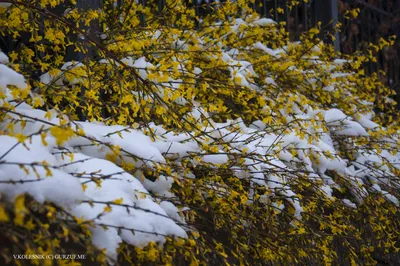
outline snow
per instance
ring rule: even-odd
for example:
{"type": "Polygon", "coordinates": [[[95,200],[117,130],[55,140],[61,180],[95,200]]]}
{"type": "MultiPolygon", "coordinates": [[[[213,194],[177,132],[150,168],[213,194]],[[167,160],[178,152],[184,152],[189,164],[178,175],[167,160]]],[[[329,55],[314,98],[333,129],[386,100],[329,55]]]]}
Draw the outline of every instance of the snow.
{"type": "Polygon", "coordinates": [[[85,199],[79,180],[65,172],[55,168],[58,164],[57,159],[50,153],[51,143],[46,147],[43,146],[40,137],[35,136],[29,141],[21,143],[15,138],[4,135],[0,137],[0,152],[1,156],[0,165],[0,181],[9,183],[0,184],[0,192],[10,200],[21,194],[27,193],[40,203],[44,203],[46,201],[50,201],[61,206],[71,206],[84,199],[85,199]],[[44,161],[50,166],[52,166],[49,170],[51,176],[47,176],[47,170],[42,166],[44,161]],[[23,165],[27,172],[19,166],[23,165]],[[69,187],[69,191],[64,189],[69,187]],[[58,185],[63,183],[63,186],[58,185]]]}
{"type": "Polygon", "coordinates": [[[364,117],[362,117],[361,122],[363,122],[367,127],[364,128],[362,125],[352,120],[350,116],[345,115],[341,110],[337,109],[331,109],[324,112],[324,119],[329,126],[338,126],[338,129],[334,133],[339,135],[354,136],[367,136],[368,134],[365,128],[370,128],[370,126],[373,126],[373,122],[370,121],[364,117]]]}
{"type": "MultiPolygon", "coordinates": [[[[61,124],[61,120],[54,111],[49,111],[50,117],[45,111],[34,109],[25,103],[16,106],[16,112],[24,117],[27,122],[24,126],[12,120],[21,117],[11,113],[0,125],[0,129],[7,130],[8,123],[16,123],[13,129],[15,136],[32,136],[21,140],[14,136],[0,135],[0,192],[11,202],[20,194],[30,194],[38,203],[51,202],[66,209],[76,217],[85,220],[93,220],[96,225],[90,228],[92,235],[92,243],[98,247],[106,249],[109,261],[114,262],[117,257],[117,249],[120,243],[124,242],[143,247],[151,241],[161,244],[165,242],[165,236],[187,237],[184,219],[179,216],[179,210],[170,202],[164,201],[159,204],[150,194],[149,191],[165,196],[174,196],[169,192],[174,178],[161,176],[152,184],[145,177],[142,184],[142,173],[138,172],[134,175],[128,173],[118,166],[105,158],[111,151],[110,146],[121,147],[121,161],[151,166],[155,163],[166,163],[160,148],[161,139],[157,144],[141,131],[121,126],[105,126],[100,123],[74,122],[73,129],[78,129],[85,133],[84,137],[75,136],[65,142],[63,148],[56,146],[56,138],[50,134],[42,137],[39,133],[61,124]],[[130,230],[125,230],[119,235],[116,227],[137,230],[134,235],[130,230]],[[118,204],[110,205],[111,209],[106,213],[104,207],[116,200],[118,204]],[[109,225],[108,230],[104,230],[100,225],[109,225]],[[92,145],[100,142],[104,145],[92,145]],[[92,181],[97,179],[99,183],[92,181]]],[[[7,86],[13,85],[23,89],[27,88],[24,77],[4,65],[0,65],[0,84],[3,92],[11,99],[7,86]]],[[[70,122],[66,116],[63,121],[70,122]]]]}
{"type": "MultiPolygon", "coordinates": [[[[153,161],[163,163],[166,161],[158,149],[152,145],[151,139],[138,130],[131,129],[121,126],[110,126],[98,125],[86,122],[78,122],[77,124],[83,129],[86,135],[99,141],[107,143],[114,146],[118,146],[124,148],[121,154],[125,162],[131,162],[136,163],[132,155],[142,158],[146,162],[153,161]],[[119,131],[119,134],[115,133],[119,131]]],[[[83,153],[88,154],[94,157],[103,158],[110,152],[110,149],[106,149],[103,147],[88,146],[90,147],[82,147],[81,149],[83,153]]],[[[67,143],[72,146],[82,144],[73,139],[67,143]]],[[[136,162],[140,164],[142,163],[136,162]]]]}
{"type": "MultiPolygon", "coordinates": [[[[228,156],[224,154],[210,154],[208,155],[204,155],[202,158],[203,162],[209,163],[217,165],[221,165],[227,163],[228,161],[228,156]]],[[[222,152],[221,150],[220,152],[222,152]]]]}
{"type": "Polygon", "coordinates": [[[160,203],[160,207],[166,212],[168,216],[172,218],[176,221],[180,221],[183,222],[183,218],[179,215],[179,209],[172,203],[167,201],[163,201],[160,203]]]}
{"type": "Polygon", "coordinates": [[[7,56],[0,50],[0,62],[1,64],[5,64],[9,62],[9,60],[7,56]]]}
{"type": "Polygon", "coordinates": [[[282,50],[281,49],[277,49],[273,50],[274,49],[269,48],[260,42],[258,42],[254,44],[254,48],[258,49],[274,57],[279,57],[282,52],[282,50]]]}
{"type": "Polygon", "coordinates": [[[263,18],[259,19],[252,22],[257,25],[264,26],[272,24],[276,24],[277,23],[273,20],[268,18],[263,18]]]}
{"type": "Polygon", "coordinates": [[[357,208],[357,205],[352,202],[351,201],[347,199],[343,199],[342,202],[346,205],[354,209],[357,208]]]}
{"type": "MultiPolygon", "coordinates": [[[[354,161],[340,157],[338,138],[344,140],[361,137],[371,137],[371,132],[381,127],[373,121],[373,112],[356,112],[347,114],[338,108],[313,107],[299,103],[293,103],[278,110],[288,121],[288,130],[271,130],[272,126],[260,120],[252,121],[248,125],[240,118],[219,123],[212,120],[205,107],[194,99],[176,99],[178,103],[187,105],[192,108],[183,118],[194,118],[201,126],[206,118],[209,123],[200,129],[209,136],[192,138],[193,132],[186,133],[169,131],[151,121],[148,125],[155,133],[155,139],[148,136],[142,129],[119,125],[108,126],[100,122],[83,122],[73,121],[53,110],[45,111],[34,108],[25,103],[11,103],[10,85],[23,90],[29,88],[23,76],[2,63],[8,63],[7,57],[0,51],[0,92],[6,96],[0,105],[7,101],[15,107],[15,114],[9,114],[0,125],[0,131],[6,135],[0,135],[0,182],[0,191],[10,201],[20,194],[27,193],[40,203],[47,201],[68,209],[74,216],[86,220],[94,219],[96,226],[91,228],[93,245],[106,249],[110,262],[115,261],[119,245],[124,242],[141,247],[152,241],[161,244],[165,242],[165,236],[186,237],[188,229],[180,213],[182,209],[173,204],[174,195],[171,191],[174,182],[180,178],[197,178],[192,172],[181,170],[185,159],[193,165],[206,165],[212,169],[229,164],[233,176],[240,179],[248,178],[252,187],[261,186],[272,194],[262,197],[263,203],[272,205],[278,213],[286,206],[273,200],[283,198],[294,207],[294,219],[302,219],[303,206],[291,186],[302,172],[311,180],[321,180],[320,191],[330,200],[336,200],[332,191],[340,187],[328,173],[332,171],[348,180],[352,186],[348,188],[355,203],[347,199],[341,199],[344,205],[355,209],[367,193],[380,193],[389,201],[398,206],[398,199],[387,191],[397,186],[391,182],[391,178],[397,178],[392,168],[385,165],[385,161],[400,168],[400,156],[398,152],[393,155],[385,150],[369,149],[349,141],[348,145],[354,150],[354,161]],[[62,123],[79,133],[69,138],[61,145],[57,145],[56,137],[51,134],[39,135],[62,123]],[[154,181],[148,172],[166,164],[176,166],[171,173],[160,174],[154,181]],[[122,230],[121,234],[114,226],[137,230],[134,235],[130,230],[122,230]],[[201,145],[218,147],[212,152],[203,149],[201,145]],[[240,165],[234,159],[242,154],[245,161],[240,165]],[[313,120],[322,127],[316,128],[306,124],[313,120]],[[133,169],[124,171],[121,165],[128,165],[133,169]],[[108,231],[101,228],[101,224],[109,225],[108,231]],[[21,136],[32,136],[21,141],[21,136]],[[11,123],[15,124],[12,130],[8,127],[11,123]],[[20,123],[21,116],[27,125],[20,123]],[[112,208],[105,212],[107,205],[112,208]],[[196,160],[190,157],[196,155],[196,160]]],[[[226,47],[221,56],[229,70],[232,80],[242,86],[253,89],[251,80],[256,74],[251,63],[241,58],[239,50],[226,47]]],[[[148,79],[148,71],[156,68],[144,58],[125,57],[121,62],[136,70],[142,79],[148,79]]],[[[279,59],[284,54],[284,49],[271,49],[260,41],[250,48],[279,59]]],[[[47,84],[56,80],[56,85],[63,86],[62,75],[54,76],[46,73],[41,76],[41,82],[47,84]]],[[[279,78],[267,75],[264,79],[266,84],[260,91],[279,87],[279,78]]],[[[157,92],[161,97],[168,94],[163,86],[171,86],[176,89],[180,81],[170,78],[169,83],[159,84],[157,92]]],[[[243,19],[235,19],[231,32],[240,32],[242,25],[249,26],[243,19]]],[[[269,19],[262,18],[252,21],[253,25],[264,26],[276,23],[269,19]]],[[[67,62],[61,69],[73,69],[83,65],[79,62],[67,62]]],[[[187,49],[185,41],[178,40],[170,45],[179,49],[187,49]]],[[[329,69],[332,77],[344,77],[350,73],[337,73],[334,67],[329,69]]],[[[326,93],[335,93],[335,86],[331,85],[323,88],[326,93]]],[[[399,140],[394,137],[390,139],[378,139],[396,144],[399,140]]],[[[198,76],[204,70],[194,66],[194,74],[198,76]]],[[[338,59],[333,63],[337,66],[345,64],[345,60],[338,59]]],[[[266,106],[264,110],[273,117],[278,116],[266,106]]],[[[82,82],[82,78],[75,78],[70,84],[82,82]]],[[[299,99],[302,93],[292,93],[293,98],[299,99]]],[[[309,82],[315,86],[317,80],[310,78],[309,82]]],[[[315,57],[314,64],[324,64],[315,57]]],[[[249,199],[255,193],[253,188],[249,193],[249,199]]],[[[106,64],[112,63],[105,59],[100,62],[106,64]]],[[[312,49],[317,53],[320,47],[316,46],[312,49]]],[[[155,35],[159,36],[163,33],[158,30],[155,35]]],[[[187,72],[182,66],[178,71],[187,72]]]]}
{"type": "MultiPolygon", "coordinates": [[[[66,164],[63,168],[66,172],[75,173],[95,173],[102,176],[111,176],[114,178],[103,179],[100,187],[94,182],[90,182],[86,184],[85,195],[89,200],[104,202],[109,202],[121,198],[124,205],[132,206],[128,213],[125,207],[119,206],[113,206],[112,211],[97,219],[98,215],[102,213],[105,206],[104,204],[94,204],[92,208],[89,203],[83,203],[72,209],[71,213],[78,217],[89,220],[94,219],[98,224],[102,223],[113,226],[129,228],[166,235],[170,234],[182,237],[186,237],[185,231],[173,220],[175,216],[170,218],[161,206],[155,202],[137,178],[127,173],[121,168],[109,161],[86,156],[75,152],[74,159],[71,161],[65,156],[63,161],[60,155],[59,160],[66,164]],[[101,170],[99,173],[99,165],[101,165],[101,170]]],[[[161,242],[165,241],[164,237],[155,235],[156,239],[152,239],[152,235],[138,232],[134,235],[125,231],[122,240],[137,246],[145,246],[150,241],[154,241],[161,242]]],[[[106,238],[116,238],[113,232],[106,238]]]]}
{"type": "Polygon", "coordinates": [[[355,136],[367,136],[368,134],[364,127],[362,127],[359,123],[352,121],[344,121],[344,124],[343,129],[337,131],[336,134],[340,135],[355,136]]]}
{"type": "Polygon", "coordinates": [[[151,63],[147,62],[145,58],[144,57],[140,57],[140,58],[134,61],[133,58],[129,57],[122,59],[122,62],[126,63],[129,66],[138,69],[138,72],[141,78],[146,79],[148,75],[147,72],[148,69],[154,69],[154,67],[151,63]]]}
{"type": "MultiPolygon", "coordinates": [[[[142,231],[135,234],[124,232],[122,236],[118,236],[115,230],[111,229],[106,231],[99,226],[90,229],[93,235],[92,242],[100,248],[106,248],[111,259],[116,259],[116,249],[121,242],[125,241],[137,246],[145,246],[150,240],[162,243],[166,240],[162,235],[173,235],[186,238],[186,231],[176,223],[184,223],[171,203],[157,204],[137,178],[127,173],[121,168],[107,160],[91,157],[75,151],[72,160],[70,153],[56,148],[55,139],[47,138],[47,146],[43,145],[40,136],[35,136],[21,144],[16,138],[8,136],[0,136],[0,152],[3,156],[0,163],[0,181],[16,181],[17,183],[4,183],[0,185],[0,191],[10,200],[21,194],[26,193],[34,197],[34,199],[41,203],[48,201],[70,209],[70,213],[81,219],[89,220],[94,219],[96,224],[106,224],[112,226],[130,228],[142,231]],[[88,201],[103,202],[110,202],[121,198],[124,205],[132,206],[128,213],[125,207],[112,206],[112,211],[96,219],[104,211],[105,204],[95,203],[91,207],[88,201]],[[101,187],[94,182],[90,182],[90,177],[101,179],[101,187]],[[50,166],[51,173],[47,174],[44,162],[50,166]],[[28,171],[27,173],[18,166],[23,164],[28,171]],[[81,182],[85,182],[86,189],[83,191],[81,182]],[[153,236],[152,232],[159,234],[153,236]],[[32,165],[36,168],[34,172],[32,165]]],[[[160,177],[152,191],[166,194],[174,179],[160,177]]],[[[96,129],[98,134],[107,133],[110,129],[96,125],[86,125],[85,129],[91,130],[96,129]]],[[[133,134],[130,140],[142,141],[147,139],[133,134]]]]}
{"type": "MultiPolygon", "coordinates": [[[[8,85],[12,85],[17,87],[21,89],[25,89],[27,88],[27,84],[25,82],[24,77],[7,66],[3,64],[0,64],[0,93],[6,94],[6,89],[8,85]]],[[[4,59],[4,55],[2,59],[3,61],[4,59]]]]}
{"type": "MultiPolygon", "coordinates": [[[[54,84],[54,85],[61,86],[65,83],[72,84],[70,85],[77,84],[81,82],[82,82],[84,77],[73,78],[72,80],[68,80],[67,81],[66,76],[61,70],[57,75],[48,73],[45,73],[40,76],[40,81],[45,84],[55,83],[54,84]]],[[[84,66],[82,63],[78,62],[67,62],[59,69],[64,71],[68,70],[72,70],[84,66]]]]}
{"type": "Polygon", "coordinates": [[[363,114],[359,114],[356,119],[358,123],[364,127],[364,128],[369,129],[379,128],[379,125],[371,120],[372,118],[372,114],[367,114],[369,115],[363,114]]]}
{"type": "Polygon", "coordinates": [[[10,4],[12,3],[0,3],[0,8],[7,8],[12,5],[10,4]]]}
{"type": "MultiPolygon", "coordinates": [[[[169,191],[172,186],[173,182],[174,184],[174,180],[173,178],[168,176],[160,175],[155,181],[151,181],[145,178],[143,178],[142,183],[145,188],[150,192],[163,196],[172,196],[172,195],[169,191]]],[[[139,172],[138,174],[143,174],[139,172]]]]}
{"type": "Polygon", "coordinates": [[[348,116],[344,114],[341,110],[333,108],[324,112],[324,118],[327,123],[333,125],[340,125],[340,122],[346,119],[348,116]]]}

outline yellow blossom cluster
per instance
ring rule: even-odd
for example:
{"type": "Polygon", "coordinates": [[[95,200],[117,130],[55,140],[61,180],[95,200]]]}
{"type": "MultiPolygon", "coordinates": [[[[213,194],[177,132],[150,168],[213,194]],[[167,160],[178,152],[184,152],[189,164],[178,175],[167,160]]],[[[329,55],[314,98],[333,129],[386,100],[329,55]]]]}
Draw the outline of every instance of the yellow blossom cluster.
{"type": "MultiPolygon", "coordinates": [[[[249,1],[214,1],[209,15],[200,19],[187,1],[169,0],[161,11],[156,1],[120,1],[104,0],[100,10],[78,10],[72,1],[52,0],[15,1],[0,13],[0,36],[8,36],[15,40],[22,36],[29,36],[29,41],[9,52],[9,67],[24,75],[31,91],[8,86],[14,101],[6,102],[7,95],[0,90],[0,122],[5,125],[1,132],[14,137],[21,143],[29,141],[33,135],[40,135],[44,147],[48,136],[54,137],[58,148],[74,162],[72,148],[84,150],[86,145],[71,148],[71,139],[89,140],[98,153],[105,152],[104,158],[136,176],[145,185],[167,176],[173,179],[168,200],[181,209],[180,216],[187,225],[188,238],[167,236],[164,244],[151,242],[145,247],[136,247],[124,242],[119,245],[117,263],[137,265],[376,265],[377,260],[398,261],[400,229],[399,205],[400,187],[399,121],[392,96],[393,92],[381,83],[377,74],[365,75],[362,64],[374,59],[374,52],[392,44],[394,40],[382,40],[377,44],[371,44],[367,55],[340,55],[318,38],[320,30],[318,26],[303,34],[299,42],[291,43],[284,25],[259,16],[249,6],[249,1]],[[96,138],[77,124],[78,119],[109,126],[119,125],[143,133],[154,143],[168,143],[160,149],[163,159],[145,158],[123,146],[106,142],[111,135],[123,137],[124,129],[96,138]],[[18,104],[26,104],[46,112],[46,120],[34,119],[19,111],[18,104]],[[20,132],[33,121],[45,125],[29,136],[20,132]],[[81,61],[64,62],[69,52],[84,55],[81,61]]],[[[85,250],[97,263],[106,264],[108,251],[98,249],[89,239],[94,222],[70,215],[69,211],[49,203],[40,204],[28,196],[19,195],[13,208],[2,202],[0,206],[0,224],[5,228],[2,233],[22,254],[47,254],[85,250]]],[[[105,204],[101,216],[111,212],[116,206],[128,209],[120,198],[105,204]]],[[[166,199],[154,189],[150,196],[160,202],[166,199]]],[[[27,171],[34,171],[39,165],[20,165],[27,171]]],[[[87,265],[78,261],[67,261],[61,265],[87,265]]],[[[11,261],[13,250],[9,249],[2,253],[11,261]]],[[[49,177],[53,168],[43,163],[49,177]]],[[[144,199],[147,195],[141,192],[135,196],[144,199]]],[[[96,180],[96,185],[101,188],[102,180],[96,180]]],[[[347,16],[356,16],[357,11],[353,11],[347,16]]],[[[38,266],[42,261],[30,261],[38,266]]]]}

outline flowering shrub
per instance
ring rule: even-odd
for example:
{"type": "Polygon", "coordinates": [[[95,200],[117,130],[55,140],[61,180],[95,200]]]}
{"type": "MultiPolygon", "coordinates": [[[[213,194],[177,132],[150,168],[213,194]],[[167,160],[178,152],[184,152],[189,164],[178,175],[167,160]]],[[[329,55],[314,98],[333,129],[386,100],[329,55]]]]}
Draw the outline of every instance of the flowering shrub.
{"type": "MultiPolygon", "coordinates": [[[[13,260],[12,253],[29,254],[86,253],[86,260],[60,260],[67,265],[93,264],[194,265],[322,265],[374,265],[379,261],[398,262],[399,242],[399,127],[390,90],[383,86],[376,75],[365,76],[361,66],[374,55],[340,56],[318,38],[319,28],[313,28],[296,43],[290,42],[282,24],[260,17],[247,7],[247,1],[215,3],[212,12],[200,20],[183,1],[167,1],[166,8],[159,10],[156,1],[143,5],[129,0],[118,6],[106,0],[101,10],[81,10],[60,0],[32,1],[3,2],[0,18],[0,34],[17,41],[20,36],[28,36],[29,41],[21,44],[7,54],[0,53],[0,189],[2,198],[0,216],[4,245],[2,254],[6,262],[24,264],[23,260],[13,260]],[[82,60],[65,62],[65,57],[75,52],[82,60]]],[[[391,44],[392,40],[381,40],[373,49],[381,49],[391,44]]],[[[37,260],[28,262],[53,264],[52,260],[37,260]]]]}

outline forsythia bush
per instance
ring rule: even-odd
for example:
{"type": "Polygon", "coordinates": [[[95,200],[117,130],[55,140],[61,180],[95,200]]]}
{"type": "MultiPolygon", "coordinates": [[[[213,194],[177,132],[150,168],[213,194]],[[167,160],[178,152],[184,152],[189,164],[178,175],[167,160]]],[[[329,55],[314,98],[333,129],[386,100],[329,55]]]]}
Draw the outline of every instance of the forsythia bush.
{"type": "Polygon", "coordinates": [[[362,67],[376,51],[390,45],[393,39],[369,45],[370,54],[341,57],[319,39],[319,28],[314,28],[304,34],[299,42],[290,42],[284,25],[259,16],[248,8],[248,0],[216,2],[207,16],[200,19],[195,15],[195,9],[184,1],[168,0],[162,10],[156,1],[147,1],[146,6],[131,0],[118,5],[112,0],[104,0],[101,9],[80,10],[73,1],[51,0],[30,0],[1,3],[0,35],[14,45],[13,50],[0,52],[0,214],[2,258],[7,263],[45,265],[100,265],[104,264],[145,265],[372,265],[379,263],[400,263],[400,233],[399,196],[400,157],[399,126],[391,91],[380,83],[378,74],[366,76],[362,67]],[[16,260],[14,254],[53,255],[47,259],[16,260]],[[53,254],[85,254],[86,258],[55,258],[53,254]]]}

